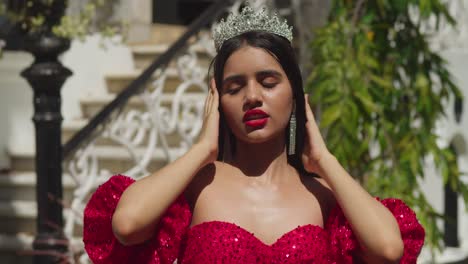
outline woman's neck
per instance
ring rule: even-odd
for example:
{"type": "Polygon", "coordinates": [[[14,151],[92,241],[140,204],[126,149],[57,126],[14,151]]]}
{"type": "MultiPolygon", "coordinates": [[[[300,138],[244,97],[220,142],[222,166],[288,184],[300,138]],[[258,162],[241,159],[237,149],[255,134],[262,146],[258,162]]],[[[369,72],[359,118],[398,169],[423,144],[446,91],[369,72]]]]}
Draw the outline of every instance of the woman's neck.
{"type": "Polygon", "coordinates": [[[256,144],[244,142],[237,140],[236,145],[236,152],[233,158],[232,165],[236,166],[247,176],[248,176],[257,183],[268,184],[278,184],[291,177],[294,171],[287,161],[287,157],[285,145],[285,141],[276,139],[261,143],[256,144]]]}

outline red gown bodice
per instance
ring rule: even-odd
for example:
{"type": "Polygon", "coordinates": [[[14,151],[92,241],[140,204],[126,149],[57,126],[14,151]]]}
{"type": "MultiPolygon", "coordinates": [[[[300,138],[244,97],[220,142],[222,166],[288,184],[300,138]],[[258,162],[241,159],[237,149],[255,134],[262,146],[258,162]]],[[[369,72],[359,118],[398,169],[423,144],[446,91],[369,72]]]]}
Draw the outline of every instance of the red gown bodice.
{"type": "MultiPolygon", "coordinates": [[[[93,262],[97,264],[104,263],[142,263],[147,264],[165,263],[172,264],[176,260],[180,264],[217,263],[229,264],[254,263],[276,263],[289,264],[296,263],[345,264],[358,263],[355,257],[360,248],[349,224],[338,206],[331,211],[324,228],[313,225],[299,226],[283,235],[271,245],[265,244],[251,233],[232,223],[217,221],[206,222],[190,227],[191,212],[186,200],[181,196],[168,208],[161,220],[154,235],[150,240],[138,245],[124,246],[114,237],[111,224],[112,216],[122,193],[134,180],[125,176],[118,175],[113,177],[97,189],[85,208],[83,237],[86,251],[93,262]]],[[[408,264],[415,263],[424,242],[424,230],[417,220],[413,211],[400,200],[396,199],[385,199],[380,202],[389,209],[395,217],[399,225],[404,244],[404,254],[400,263],[408,264]]]]}

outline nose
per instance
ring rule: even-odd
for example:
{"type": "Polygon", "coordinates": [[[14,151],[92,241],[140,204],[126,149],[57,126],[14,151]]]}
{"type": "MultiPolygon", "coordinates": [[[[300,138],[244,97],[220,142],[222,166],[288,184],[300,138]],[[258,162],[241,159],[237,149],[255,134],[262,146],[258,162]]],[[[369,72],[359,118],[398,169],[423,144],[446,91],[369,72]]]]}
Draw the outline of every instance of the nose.
{"type": "Polygon", "coordinates": [[[252,81],[248,83],[248,84],[245,91],[245,105],[248,109],[262,105],[262,92],[261,88],[257,82],[253,81],[252,81]]]}

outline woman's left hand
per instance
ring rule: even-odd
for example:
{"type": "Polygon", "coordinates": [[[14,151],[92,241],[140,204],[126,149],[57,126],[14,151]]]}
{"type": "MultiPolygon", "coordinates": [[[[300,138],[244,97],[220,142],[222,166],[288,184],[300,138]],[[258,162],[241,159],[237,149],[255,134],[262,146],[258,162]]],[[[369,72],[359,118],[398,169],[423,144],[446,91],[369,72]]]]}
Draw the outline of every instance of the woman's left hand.
{"type": "Polygon", "coordinates": [[[305,96],[305,109],[307,122],[306,123],[306,134],[304,143],[304,147],[302,155],[302,159],[304,167],[307,172],[312,173],[321,174],[320,161],[324,158],[331,155],[327,148],[313,115],[311,108],[309,104],[309,99],[307,93],[305,96]]]}

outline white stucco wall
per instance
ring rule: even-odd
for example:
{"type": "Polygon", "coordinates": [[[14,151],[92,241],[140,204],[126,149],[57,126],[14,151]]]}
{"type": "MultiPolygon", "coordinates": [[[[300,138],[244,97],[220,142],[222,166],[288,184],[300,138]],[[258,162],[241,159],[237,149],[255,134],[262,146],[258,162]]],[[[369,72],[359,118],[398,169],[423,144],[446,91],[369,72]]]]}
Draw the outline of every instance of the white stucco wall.
{"type": "Polygon", "coordinates": [[[16,52],[5,52],[0,60],[0,150],[0,168],[8,167],[8,162],[7,147],[10,142],[15,142],[20,143],[24,141],[32,142],[34,134],[31,132],[33,128],[31,117],[33,112],[32,99],[33,93],[26,80],[20,77],[19,73],[32,63],[32,57],[26,53],[16,52]]]}
{"type": "MultiPolygon", "coordinates": [[[[457,123],[453,115],[454,106],[452,101],[448,109],[449,117],[441,124],[442,134],[447,141],[447,145],[453,142],[458,153],[458,164],[461,172],[466,174],[462,176],[465,183],[468,184],[468,154],[466,151],[466,145],[468,141],[468,46],[467,48],[448,51],[442,53],[449,63],[449,68],[454,77],[457,84],[461,90],[464,96],[463,108],[463,112],[460,123],[457,123]]],[[[459,199],[459,230],[461,247],[468,250],[468,213],[465,209],[465,205],[461,196],[459,199]]]]}
{"type": "MultiPolygon", "coordinates": [[[[75,73],[67,80],[62,89],[62,112],[64,121],[80,117],[81,113],[79,102],[79,98],[106,93],[104,75],[108,72],[127,72],[134,68],[133,60],[129,48],[121,44],[115,44],[118,40],[105,42],[107,48],[102,48],[100,37],[96,35],[88,38],[84,42],[78,41],[73,42],[69,51],[62,55],[61,61],[75,73]]],[[[34,147],[34,127],[31,120],[33,113],[33,107],[32,103],[33,93],[29,84],[18,74],[32,63],[32,56],[22,52],[5,52],[0,61],[0,168],[4,168],[9,166],[7,150],[12,148],[27,149],[34,147]]]]}
{"type": "MultiPolygon", "coordinates": [[[[62,90],[63,103],[62,104],[62,112],[65,120],[70,119],[81,117],[81,111],[79,105],[79,98],[102,94],[106,94],[105,74],[111,72],[128,72],[134,70],[134,64],[130,50],[127,46],[109,41],[105,42],[105,48],[101,47],[100,37],[96,35],[88,38],[85,42],[74,41],[69,52],[65,53],[62,61],[64,65],[71,69],[74,73],[67,81],[62,90]]],[[[115,42],[119,41],[116,38],[115,42]]]]}
{"type": "MultiPolygon", "coordinates": [[[[453,74],[454,80],[465,96],[463,107],[463,113],[460,123],[456,123],[454,115],[454,103],[452,99],[446,107],[447,118],[440,120],[436,129],[440,137],[439,142],[441,146],[447,146],[453,141],[458,153],[458,164],[461,172],[468,173],[468,154],[465,148],[468,141],[468,49],[451,49],[453,50],[441,52],[441,55],[447,60],[450,72],[453,74]]],[[[434,164],[429,162],[425,170],[425,179],[421,182],[427,198],[437,211],[443,213],[444,209],[444,190],[442,178],[435,168],[434,164]]],[[[457,259],[457,256],[462,256],[468,253],[468,213],[465,209],[464,201],[460,195],[458,202],[458,228],[460,247],[463,250],[455,251],[447,250],[437,257],[441,264],[443,260],[457,259]]],[[[423,251],[423,255],[428,261],[430,258],[428,251],[423,251]]],[[[465,183],[468,184],[468,174],[461,177],[465,183]]],[[[440,227],[444,227],[442,221],[439,221],[440,227]]],[[[423,263],[431,263],[429,262],[420,262],[423,263]]]]}

